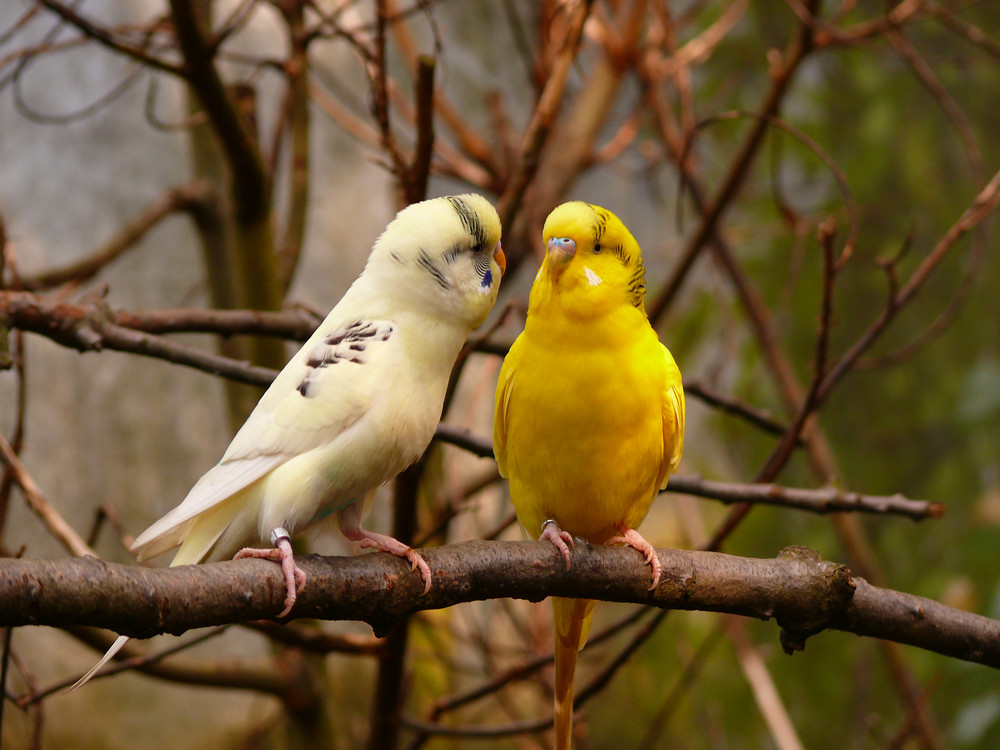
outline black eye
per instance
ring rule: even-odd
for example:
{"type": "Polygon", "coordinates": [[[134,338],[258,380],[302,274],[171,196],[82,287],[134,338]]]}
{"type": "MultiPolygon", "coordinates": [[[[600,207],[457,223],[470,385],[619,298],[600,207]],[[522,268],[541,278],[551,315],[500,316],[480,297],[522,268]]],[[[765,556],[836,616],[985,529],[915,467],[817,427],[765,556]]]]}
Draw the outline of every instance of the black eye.
{"type": "Polygon", "coordinates": [[[593,252],[596,254],[600,254],[602,249],[600,243],[598,243],[594,245],[593,252]]]}

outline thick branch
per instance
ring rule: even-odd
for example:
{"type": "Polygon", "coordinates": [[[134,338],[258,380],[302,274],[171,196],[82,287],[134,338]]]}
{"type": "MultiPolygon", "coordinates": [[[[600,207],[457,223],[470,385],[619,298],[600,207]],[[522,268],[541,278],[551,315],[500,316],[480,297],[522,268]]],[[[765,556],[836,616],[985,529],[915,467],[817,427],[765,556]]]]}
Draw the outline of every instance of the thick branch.
{"type": "MultiPolygon", "coordinates": [[[[852,577],[847,567],[822,561],[811,551],[790,547],[773,560],[744,558],[717,553],[664,549],[657,551],[663,566],[663,579],[656,591],[648,592],[648,568],[633,550],[576,544],[572,570],[567,572],[552,546],[529,542],[473,542],[421,550],[436,579],[428,595],[405,561],[380,553],[344,558],[302,557],[299,562],[310,578],[293,613],[296,617],[366,621],[379,634],[415,611],[443,608],[464,602],[504,597],[538,600],[554,595],[650,604],[674,609],[714,611],[778,621],[786,651],[800,649],[808,636],[829,628],[897,641],[957,658],[1000,668],[1000,622],[908,594],[875,587],[852,577]]],[[[139,637],[270,617],[282,607],[284,584],[278,567],[264,560],[246,560],[164,569],[127,566],[86,559],[0,561],[0,626],[46,625],[50,626],[93,625],[139,637]]]]}

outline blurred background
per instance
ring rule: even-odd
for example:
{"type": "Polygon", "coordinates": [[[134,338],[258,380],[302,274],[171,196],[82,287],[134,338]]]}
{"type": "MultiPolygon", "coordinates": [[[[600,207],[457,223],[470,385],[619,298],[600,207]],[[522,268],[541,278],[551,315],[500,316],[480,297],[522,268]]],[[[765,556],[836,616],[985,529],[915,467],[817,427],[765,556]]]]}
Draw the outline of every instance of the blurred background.
{"type": "MultiPolygon", "coordinates": [[[[527,293],[541,259],[541,222],[557,203],[578,198],[614,210],[644,247],[650,317],[681,368],[688,388],[688,428],[681,475],[743,483],[760,480],[937,501],[947,512],[919,522],[891,515],[822,515],[758,506],[740,517],[716,501],[671,493],[661,495],[641,530],[656,546],[702,547],[728,522],[722,551],[771,558],[787,545],[805,545],[878,584],[1000,618],[996,549],[1000,520],[1000,329],[993,179],[1000,164],[1000,13],[996,2],[596,1],[423,2],[330,0],[2,1],[0,17],[0,204],[3,298],[37,301],[45,326],[0,315],[0,430],[53,509],[104,559],[130,563],[129,540],[172,507],[219,457],[261,392],[174,362],[114,350],[80,353],[37,331],[67,320],[63,303],[114,313],[228,308],[285,311],[276,336],[221,338],[211,317],[162,335],[178,347],[279,369],[299,334],[334,305],[362,268],[373,240],[402,205],[426,197],[475,190],[498,204],[510,268],[485,337],[465,365],[444,421],[488,438],[500,356],[522,327],[527,293]],[[781,432],[808,413],[799,447],[775,458],[781,432]]],[[[272,631],[233,626],[165,661],[198,668],[199,678],[160,679],[129,670],[66,697],[50,689],[80,675],[100,654],[76,633],[29,627],[8,633],[2,748],[548,747],[551,688],[549,607],[496,599],[412,617],[393,647],[357,623],[293,623],[283,646],[272,631]],[[274,676],[274,691],[214,686],[232,668],[274,676]]],[[[1000,744],[1000,686],[988,668],[843,633],[823,632],[792,658],[781,653],[775,623],[604,604],[577,672],[580,748],[985,748],[1000,744]]],[[[436,442],[423,465],[416,501],[416,542],[431,545],[484,537],[521,538],[493,460],[436,442]]],[[[0,543],[5,556],[56,558],[72,554],[28,505],[8,471],[0,488],[0,543]]],[[[350,555],[339,533],[305,534],[303,550],[350,555]]],[[[392,502],[379,503],[368,527],[390,533],[392,502]]],[[[183,641],[167,636],[139,645],[154,653],[183,641]]]]}

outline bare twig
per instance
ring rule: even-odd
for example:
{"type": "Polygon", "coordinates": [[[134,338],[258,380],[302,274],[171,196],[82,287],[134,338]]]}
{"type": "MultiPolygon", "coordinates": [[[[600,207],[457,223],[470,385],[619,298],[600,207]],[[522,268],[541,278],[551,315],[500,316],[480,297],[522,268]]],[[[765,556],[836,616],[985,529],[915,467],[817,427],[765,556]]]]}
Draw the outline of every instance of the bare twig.
{"type": "MultiPolygon", "coordinates": [[[[706,205],[699,228],[688,243],[665,286],[648,307],[649,319],[657,322],[671,304],[702,249],[714,235],[725,211],[735,197],[747,176],[751,165],[759,149],[766,127],[765,117],[775,115],[788,91],[793,77],[812,49],[812,34],[808,24],[803,23],[799,27],[780,64],[772,71],[772,86],[758,112],[762,115],[745,139],[722,185],[711,202],[706,205]]],[[[814,1],[809,4],[813,6],[819,5],[814,1]]]]}
{"type": "Polygon", "coordinates": [[[39,487],[25,467],[4,436],[0,433],[0,457],[11,472],[14,479],[18,484],[31,510],[35,512],[56,538],[74,555],[82,556],[95,554],[82,538],[66,521],[44,496],[39,487]]]}
{"type": "Polygon", "coordinates": [[[204,199],[209,188],[203,182],[171,189],[151,204],[137,217],[122,228],[117,235],[90,256],[64,267],[22,277],[21,281],[23,288],[35,291],[46,289],[69,282],[83,282],[93,277],[114,260],[133,247],[153,228],[162,220],[174,213],[188,210],[204,199]]]}
{"type": "Polygon", "coordinates": [[[830,369],[817,391],[816,397],[819,402],[823,401],[842,377],[852,369],[858,359],[871,347],[910,299],[914,296],[937,266],[961,238],[992,214],[1000,204],[1000,172],[999,170],[973,200],[971,204],[945,234],[896,293],[890,302],[870,326],[830,369]]]}
{"type": "Polygon", "coordinates": [[[689,476],[673,476],[665,491],[701,496],[727,503],[769,504],[817,513],[860,512],[906,516],[916,520],[941,517],[945,509],[944,504],[910,499],[898,494],[887,496],[875,496],[846,491],[833,487],[814,489],[789,488],[766,483],[748,484],[717,482],[689,476]]]}
{"type": "Polygon", "coordinates": [[[184,70],[179,66],[147,53],[143,50],[126,44],[117,39],[106,29],[84,17],[73,8],[57,0],[39,0],[45,7],[82,32],[88,37],[93,39],[109,49],[131,58],[151,68],[178,76],[184,76],[184,70]]]}
{"type": "Polygon", "coordinates": [[[572,6],[572,16],[568,21],[564,37],[559,42],[555,58],[531,121],[524,134],[520,151],[504,191],[497,203],[502,226],[509,226],[518,210],[525,191],[535,174],[542,148],[551,129],[563,96],[569,72],[575,58],[585,22],[589,16],[592,0],[581,0],[572,6]]]}

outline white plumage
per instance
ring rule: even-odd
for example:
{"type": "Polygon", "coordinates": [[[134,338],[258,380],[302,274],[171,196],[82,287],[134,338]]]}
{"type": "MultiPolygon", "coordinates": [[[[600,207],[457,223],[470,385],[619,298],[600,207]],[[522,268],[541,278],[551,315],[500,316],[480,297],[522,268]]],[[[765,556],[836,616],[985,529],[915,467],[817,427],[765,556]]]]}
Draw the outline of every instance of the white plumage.
{"type": "MultiPolygon", "coordinates": [[[[292,534],[320,518],[336,512],[343,534],[353,541],[408,558],[430,588],[430,572],[418,553],[392,538],[362,530],[360,523],[377,489],[419,458],[435,433],[453,363],[471,330],[482,323],[494,304],[505,261],[500,245],[500,223],[493,206],[481,196],[471,194],[429,200],[402,209],[375,243],[365,269],[320,326],[277,376],[217,464],[196,483],[182,503],[139,535],[132,547],[142,561],[179,546],[171,566],[196,563],[210,556],[231,555],[242,543],[288,529],[292,534]]],[[[280,558],[288,587],[283,615],[290,611],[306,577],[295,565],[287,539],[278,533],[277,549],[240,551],[240,555],[280,558]]],[[[129,640],[121,636],[99,663],[70,689],[80,687],[129,640]]]]}

